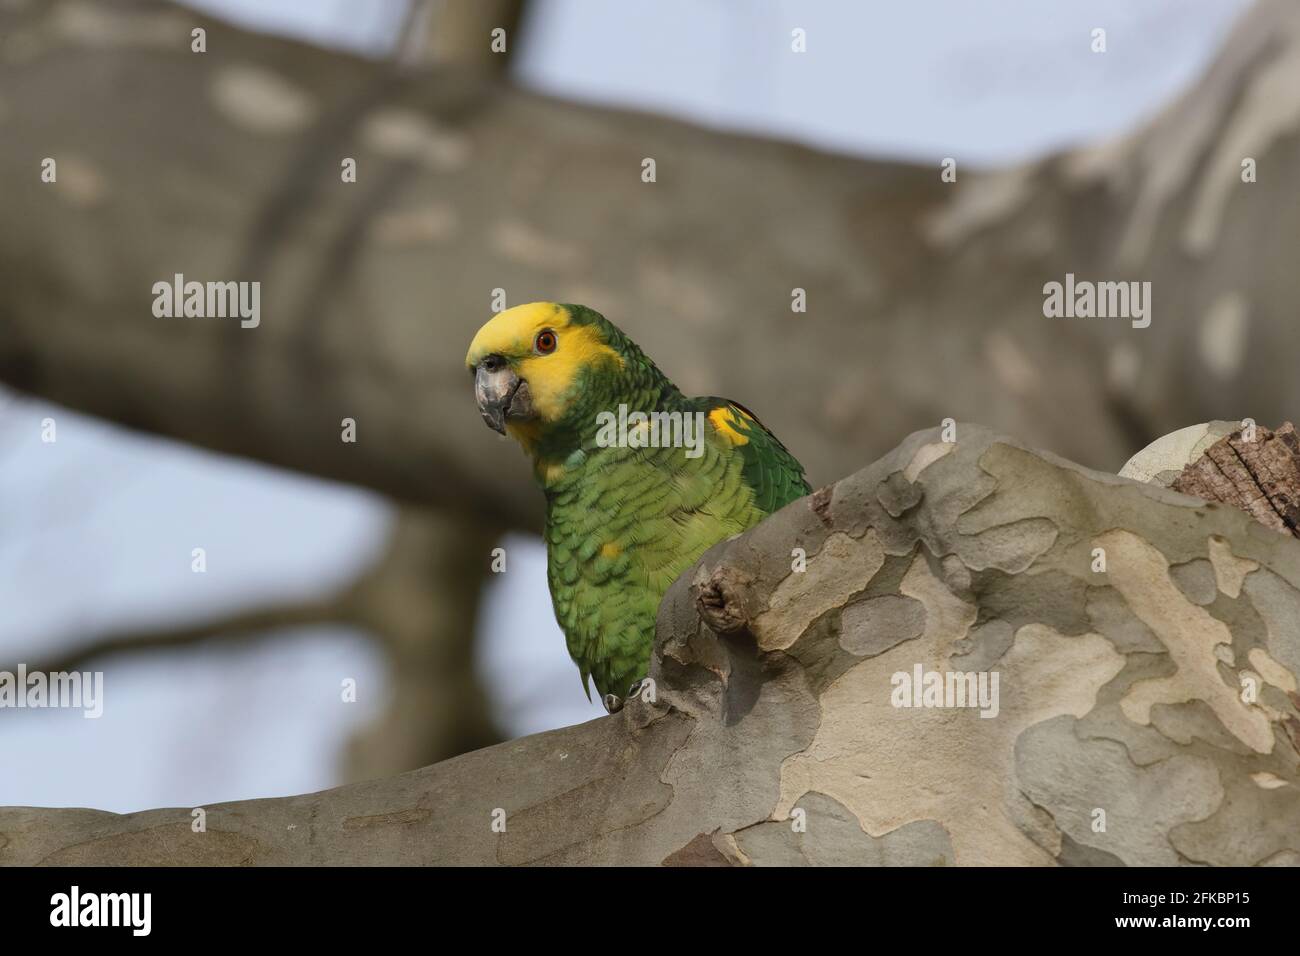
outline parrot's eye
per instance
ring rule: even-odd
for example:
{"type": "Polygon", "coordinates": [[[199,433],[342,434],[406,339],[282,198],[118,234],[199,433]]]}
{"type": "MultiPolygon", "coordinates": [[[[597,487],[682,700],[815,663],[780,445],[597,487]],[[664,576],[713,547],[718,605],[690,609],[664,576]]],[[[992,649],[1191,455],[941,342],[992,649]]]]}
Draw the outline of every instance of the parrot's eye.
{"type": "Polygon", "coordinates": [[[546,329],[540,332],[535,339],[534,348],[537,354],[542,355],[550,354],[555,351],[557,344],[557,337],[553,330],[546,329]]]}

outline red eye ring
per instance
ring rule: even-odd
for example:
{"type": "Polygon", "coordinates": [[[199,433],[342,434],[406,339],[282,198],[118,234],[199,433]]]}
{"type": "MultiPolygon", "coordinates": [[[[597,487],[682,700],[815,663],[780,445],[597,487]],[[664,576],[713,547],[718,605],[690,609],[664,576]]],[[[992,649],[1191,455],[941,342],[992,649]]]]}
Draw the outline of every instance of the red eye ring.
{"type": "Polygon", "coordinates": [[[535,352],[540,355],[545,355],[554,352],[558,344],[555,332],[549,329],[545,329],[538,333],[535,340],[534,347],[535,352]]]}

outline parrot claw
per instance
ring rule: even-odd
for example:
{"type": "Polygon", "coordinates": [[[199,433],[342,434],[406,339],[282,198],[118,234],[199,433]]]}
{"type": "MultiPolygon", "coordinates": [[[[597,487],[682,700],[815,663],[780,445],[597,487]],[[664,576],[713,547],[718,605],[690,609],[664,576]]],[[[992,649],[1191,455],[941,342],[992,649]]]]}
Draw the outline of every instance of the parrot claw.
{"type": "Polygon", "coordinates": [[[648,681],[644,678],[634,682],[629,688],[625,696],[621,698],[613,693],[604,695],[603,704],[609,714],[617,713],[623,710],[626,704],[638,698],[648,681]]]}

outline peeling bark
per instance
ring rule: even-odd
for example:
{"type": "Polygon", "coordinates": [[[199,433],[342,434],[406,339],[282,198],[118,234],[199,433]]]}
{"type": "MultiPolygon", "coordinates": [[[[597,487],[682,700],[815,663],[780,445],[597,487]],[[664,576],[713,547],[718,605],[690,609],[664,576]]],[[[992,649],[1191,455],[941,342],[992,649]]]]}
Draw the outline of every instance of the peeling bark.
{"type": "Polygon", "coordinates": [[[1242,509],[1264,525],[1278,531],[1300,537],[1300,444],[1293,425],[1289,421],[1275,431],[1256,427],[1254,440],[1246,440],[1240,429],[1211,445],[1198,460],[1187,465],[1171,486],[1174,490],[1210,501],[1219,501],[1242,509]]]}

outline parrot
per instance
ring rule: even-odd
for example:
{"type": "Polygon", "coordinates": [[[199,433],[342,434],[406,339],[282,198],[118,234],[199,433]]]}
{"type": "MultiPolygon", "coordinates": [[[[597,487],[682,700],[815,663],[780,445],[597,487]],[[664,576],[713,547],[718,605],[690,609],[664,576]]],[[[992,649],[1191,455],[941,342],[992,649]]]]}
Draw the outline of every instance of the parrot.
{"type": "Polygon", "coordinates": [[[545,499],[544,538],[553,611],[589,701],[593,682],[607,711],[613,713],[638,692],[650,666],[658,605],[671,584],[712,545],[742,532],[811,491],[801,464],[755,415],[739,403],[719,397],[686,397],[625,333],[599,313],[582,305],[535,302],[499,311],[474,334],[465,360],[474,382],[475,401],[486,425],[521,445],[545,499]]]}

